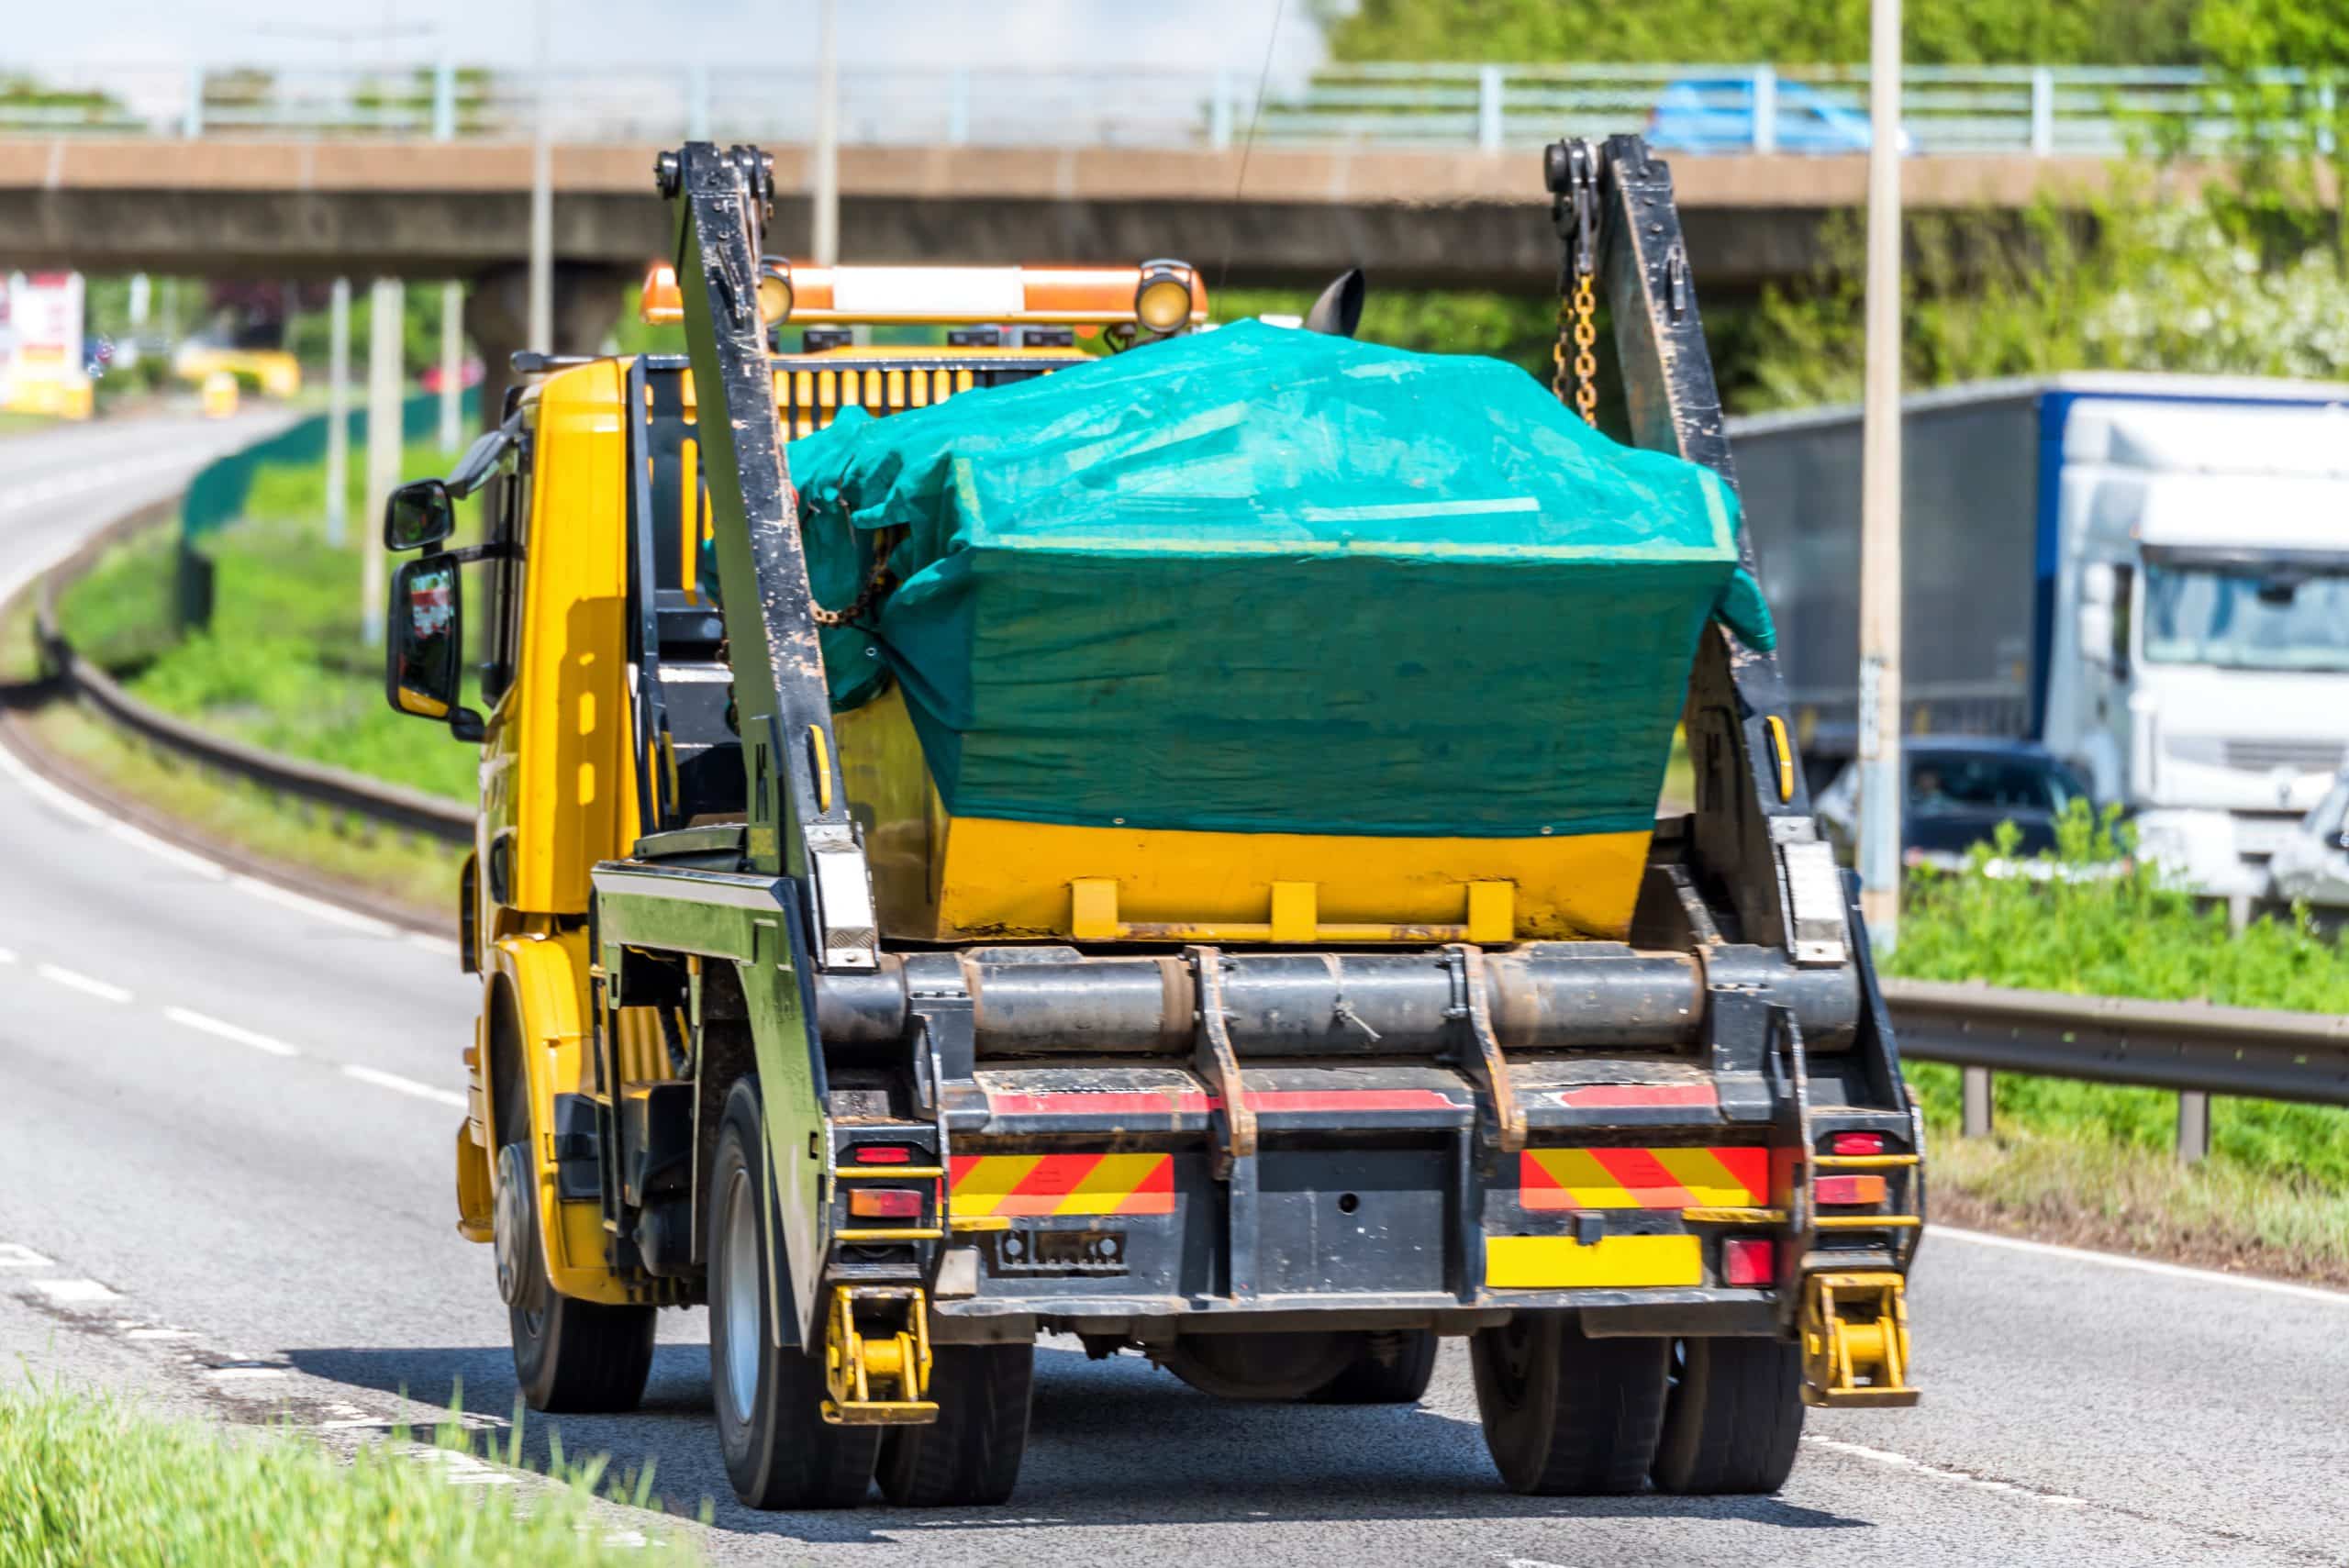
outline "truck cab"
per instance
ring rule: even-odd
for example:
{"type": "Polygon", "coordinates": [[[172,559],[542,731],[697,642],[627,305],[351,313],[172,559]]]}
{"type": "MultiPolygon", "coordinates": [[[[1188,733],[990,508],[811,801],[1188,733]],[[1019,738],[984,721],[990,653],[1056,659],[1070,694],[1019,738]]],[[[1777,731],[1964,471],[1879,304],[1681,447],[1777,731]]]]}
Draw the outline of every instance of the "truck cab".
{"type": "Polygon", "coordinates": [[[2133,807],[2141,849],[2200,893],[2250,899],[2268,895],[2268,859],[2323,795],[2349,751],[2349,464],[2341,456],[2349,414],[2338,406],[2196,406],[2084,396],[2070,405],[2056,503],[2054,598],[2044,731],[2046,745],[2090,774],[2096,795],[2133,807]]]}
{"type": "MultiPolygon", "coordinates": [[[[1921,1135],[1847,885],[1816,829],[1769,651],[1702,623],[1682,706],[1698,795],[1689,816],[1570,840],[1075,828],[953,810],[902,699],[835,706],[826,676],[893,584],[877,542],[849,593],[816,593],[786,444],[857,407],[887,417],[1085,363],[1075,331],[1125,345],[1201,329],[1208,303],[1192,268],[818,269],[759,254],[772,178],[757,151],[694,143],[661,161],[678,244],[645,290],[649,318],[682,320],[691,350],[551,369],[450,477],[395,495],[385,543],[418,554],[393,580],[390,700],[482,749],[480,825],[462,894],[463,962],[484,983],[466,1119],[455,1136],[459,1229],[495,1247],[524,1396],[545,1411],[629,1409],[641,1395],[660,1307],[707,1305],[718,1443],[737,1495],[752,1506],[946,1505],[1001,1502],[1017,1480],[1037,1337],[1072,1333],[1096,1356],[1133,1351],[1219,1396],[1410,1403],[1428,1386],[1439,1336],[1467,1337],[1488,1445],[1504,1479],[1526,1493],[1770,1491],[1792,1465],[1805,1407],[1912,1404],[1904,1286],[1922,1222],[1921,1135]],[[486,538],[449,549],[449,495],[488,486],[486,538]],[[942,326],[943,345],[861,348],[843,330],[942,326]],[[481,657],[480,710],[467,706],[456,662],[470,636],[481,657]]],[[[1609,289],[1620,390],[1640,443],[1733,479],[1664,166],[1631,138],[1553,147],[1544,165],[1570,272],[1609,289]]]]}

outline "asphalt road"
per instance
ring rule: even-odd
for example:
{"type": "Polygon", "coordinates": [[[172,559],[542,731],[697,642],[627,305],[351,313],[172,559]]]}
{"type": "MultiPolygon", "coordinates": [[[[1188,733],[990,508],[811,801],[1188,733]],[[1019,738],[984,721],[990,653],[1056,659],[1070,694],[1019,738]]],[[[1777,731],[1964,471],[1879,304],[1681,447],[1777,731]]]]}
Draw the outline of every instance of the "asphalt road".
{"type": "MultiPolygon", "coordinates": [[[[1525,1500],[1500,1490],[1482,1450],[1462,1350],[1450,1341],[1430,1398],[1410,1410],[1219,1404],[1130,1357],[1096,1364],[1060,1344],[1041,1350],[1034,1438],[1013,1504],[964,1513],[752,1514],[733,1505],[716,1459],[701,1314],[670,1314],[643,1413],[560,1422],[563,1449],[656,1466],[658,1494],[686,1517],[712,1499],[714,1524],[690,1529],[717,1561],[774,1562],[1502,1563],[2302,1563],[2349,1562],[2349,1296],[2155,1268],[1940,1232],[1928,1238],[1913,1295],[1918,1410],[1813,1414],[1803,1460],[1782,1496],[1765,1499],[1525,1500]]],[[[503,1418],[515,1394],[488,1251],[456,1238],[451,1170],[471,998],[450,946],[246,881],[116,823],[0,755],[0,1362],[22,1356],[36,1375],[137,1388],[169,1407],[252,1418],[278,1412],[343,1442],[451,1400],[503,1418]]],[[[218,428],[150,423],[0,440],[0,585],[139,499],[220,439],[218,428]]],[[[550,1424],[531,1418],[526,1446],[542,1454],[550,1424]]],[[[450,1479],[492,1485],[506,1478],[477,1465],[450,1479]]]]}

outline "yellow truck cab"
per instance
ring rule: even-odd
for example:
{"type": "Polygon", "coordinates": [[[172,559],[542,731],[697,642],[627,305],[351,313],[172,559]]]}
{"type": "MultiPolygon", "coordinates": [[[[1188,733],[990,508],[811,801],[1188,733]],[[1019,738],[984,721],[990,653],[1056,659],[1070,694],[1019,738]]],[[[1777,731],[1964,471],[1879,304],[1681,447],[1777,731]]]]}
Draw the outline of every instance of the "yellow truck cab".
{"type": "MultiPolygon", "coordinates": [[[[1017,1481],[1037,1335],[1073,1332],[1097,1355],[1136,1348],[1198,1388],[1230,1396],[1408,1403],[1427,1387],[1439,1335],[1468,1335],[1487,1441],[1504,1479],[1527,1493],[1769,1491],[1792,1465],[1805,1405],[1909,1405],[1904,1281],[1921,1223],[1921,1138],[1851,899],[1813,823],[1771,655],[1706,627],[1683,713],[1697,773],[1697,810],[1637,831],[1521,838],[1189,831],[1017,821],[948,810],[900,694],[833,711],[819,631],[859,624],[894,584],[878,548],[852,600],[817,601],[784,446],[853,407],[888,417],[1085,363],[1100,349],[1199,329],[1208,303],[1192,268],[814,268],[759,255],[771,176],[755,150],[693,144],[661,160],[678,247],[646,283],[647,319],[684,323],[690,352],[547,365],[451,476],[395,493],[384,542],[417,554],[392,583],[390,701],[481,746],[480,819],[461,895],[463,963],[484,984],[455,1165],[460,1231],[495,1247],[521,1389],[543,1411],[626,1410],[641,1396],[660,1307],[708,1306],[717,1431],[736,1494],[753,1507],[851,1507],[877,1484],[901,1506],[996,1503],[1017,1481]],[[483,539],[450,549],[451,495],[486,491],[483,539]],[[939,327],[929,346],[860,345],[859,328],[939,327]],[[478,658],[478,709],[461,680],[466,647],[478,658]]],[[[1572,279],[1609,289],[1620,387],[1639,442],[1731,475],[1665,170],[1631,138],[1552,147],[1544,166],[1572,279]]]]}

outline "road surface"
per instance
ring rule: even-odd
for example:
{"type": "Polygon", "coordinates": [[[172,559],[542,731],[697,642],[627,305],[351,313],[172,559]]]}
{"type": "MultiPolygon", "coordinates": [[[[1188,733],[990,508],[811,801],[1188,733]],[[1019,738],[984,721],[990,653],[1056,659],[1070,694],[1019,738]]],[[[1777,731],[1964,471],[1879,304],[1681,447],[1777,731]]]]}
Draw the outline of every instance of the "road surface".
{"type": "MultiPolygon", "coordinates": [[[[558,1423],[566,1452],[609,1451],[621,1468],[655,1464],[658,1496],[687,1518],[711,1498],[715,1522],[694,1533],[715,1561],[802,1563],[1548,1564],[2349,1562],[2349,1296],[2154,1268],[1942,1232],[1928,1236],[1914,1287],[1916,1411],[1813,1413],[1803,1459],[1782,1496],[1765,1499],[1522,1499],[1500,1490],[1483,1451],[1460,1344],[1448,1340],[1435,1387],[1416,1409],[1219,1404],[1132,1358],[1089,1363],[1073,1346],[1041,1350],[1034,1435],[1015,1501],[994,1510],[760,1516],[734,1506],[717,1460],[701,1314],[669,1313],[644,1412],[558,1423]]],[[[144,1389],[166,1407],[290,1418],[342,1439],[451,1401],[501,1421],[516,1396],[489,1251],[456,1237],[451,1169],[472,1002],[451,946],[248,881],[121,826],[0,755],[0,1361],[23,1355],[37,1373],[144,1389]]],[[[0,584],[169,483],[220,437],[217,428],[152,423],[0,440],[0,584]]],[[[541,1455],[551,1422],[530,1418],[525,1446],[541,1455]]],[[[501,1481],[480,1466],[451,1480],[501,1481]]]]}

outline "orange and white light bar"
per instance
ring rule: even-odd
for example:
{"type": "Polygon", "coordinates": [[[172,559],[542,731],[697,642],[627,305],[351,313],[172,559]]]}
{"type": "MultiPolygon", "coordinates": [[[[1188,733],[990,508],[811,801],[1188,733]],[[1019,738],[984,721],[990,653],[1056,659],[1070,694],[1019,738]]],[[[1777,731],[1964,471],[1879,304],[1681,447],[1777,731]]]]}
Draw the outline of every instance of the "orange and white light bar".
{"type": "MultiPolygon", "coordinates": [[[[923,267],[801,265],[767,259],[760,287],[761,310],[770,325],[1110,325],[1128,323],[1159,334],[1201,325],[1207,319],[1208,295],[1195,268],[1176,261],[1154,261],[1132,267],[923,267]]],[[[656,261],[646,273],[640,308],[642,319],[652,326],[682,321],[682,300],[672,264],[656,261]]]]}

